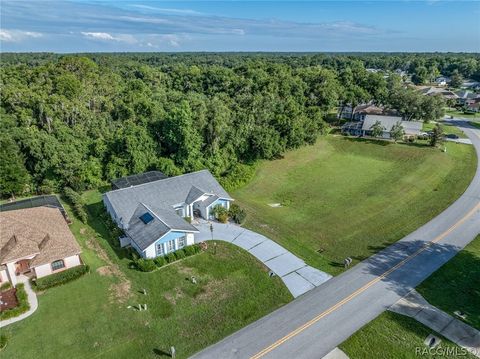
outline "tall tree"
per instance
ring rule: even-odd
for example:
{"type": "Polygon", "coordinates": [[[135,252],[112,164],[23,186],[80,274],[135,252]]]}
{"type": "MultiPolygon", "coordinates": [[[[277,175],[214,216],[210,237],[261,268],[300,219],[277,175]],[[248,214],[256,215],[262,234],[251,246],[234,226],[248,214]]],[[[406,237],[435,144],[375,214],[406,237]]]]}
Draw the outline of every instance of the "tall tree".
{"type": "Polygon", "coordinates": [[[12,139],[5,136],[0,136],[0,196],[4,197],[25,194],[30,191],[31,178],[25,167],[24,159],[20,152],[18,147],[12,139]]]}

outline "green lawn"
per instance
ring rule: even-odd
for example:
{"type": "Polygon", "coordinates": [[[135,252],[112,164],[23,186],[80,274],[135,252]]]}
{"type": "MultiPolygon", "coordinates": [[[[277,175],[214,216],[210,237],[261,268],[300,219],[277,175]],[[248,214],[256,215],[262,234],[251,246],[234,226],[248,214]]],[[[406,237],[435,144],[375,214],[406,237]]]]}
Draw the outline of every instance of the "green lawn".
{"type": "MultiPolygon", "coordinates": [[[[91,273],[75,281],[59,287],[50,289],[39,296],[39,308],[32,316],[2,330],[9,338],[8,346],[1,356],[7,358],[55,358],[60,355],[69,358],[160,358],[173,344],[176,348],[178,358],[184,358],[224,337],[290,301],[292,297],[278,277],[270,278],[265,267],[245,251],[227,243],[219,242],[215,254],[211,249],[151,273],[144,273],[128,268],[129,259],[123,257],[123,252],[111,247],[109,234],[100,217],[101,205],[99,192],[89,192],[85,196],[89,203],[89,225],[84,225],[75,220],[71,228],[83,247],[82,259],[91,266],[91,273]],[[126,306],[146,303],[149,310],[141,312],[126,306]],[[197,278],[199,284],[193,285],[188,279],[193,275],[197,278]],[[139,292],[144,288],[148,289],[146,296],[139,292]]],[[[73,214],[66,206],[72,219],[73,214]]]]}
{"type": "Polygon", "coordinates": [[[244,187],[231,194],[248,212],[246,226],[267,235],[307,261],[310,265],[336,275],[343,270],[342,260],[349,255],[356,261],[365,259],[382,248],[396,241],[433,218],[463,193],[473,177],[476,166],[476,156],[472,146],[447,143],[447,153],[427,146],[398,144],[329,136],[318,139],[317,144],[287,153],[283,159],[261,163],[253,180],[244,187]],[[268,203],[283,203],[282,208],[271,208],[268,203]]]}
{"type": "Polygon", "coordinates": [[[417,290],[432,304],[454,316],[453,312],[459,310],[467,314],[466,322],[476,328],[480,330],[480,234],[475,240],[420,285],[417,290]]]}
{"type": "Polygon", "coordinates": [[[435,358],[446,357],[452,358],[456,357],[467,358],[475,358],[475,357],[449,341],[435,333],[438,336],[443,340],[440,344],[443,349],[454,347],[456,351],[457,355],[446,350],[444,355],[435,354],[435,353],[421,355],[415,351],[426,348],[423,342],[428,335],[435,332],[411,318],[387,311],[361,329],[339,346],[351,359],[392,358],[398,359],[421,358],[435,358]]]}
{"type": "MultiPolygon", "coordinates": [[[[444,121],[439,121],[439,122],[442,126],[445,134],[455,134],[461,138],[467,138],[467,137],[463,131],[457,127],[449,123],[443,122],[444,121]]],[[[436,124],[431,122],[429,123],[424,123],[423,126],[423,131],[430,131],[434,128],[436,124]]]]}
{"type": "Polygon", "coordinates": [[[475,122],[471,121],[468,123],[473,126],[480,129],[480,124],[479,122],[475,122]]]}
{"type": "Polygon", "coordinates": [[[480,119],[480,113],[464,113],[463,111],[459,111],[455,109],[446,109],[445,113],[448,115],[453,116],[458,118],[475,119],[480,119]]]}

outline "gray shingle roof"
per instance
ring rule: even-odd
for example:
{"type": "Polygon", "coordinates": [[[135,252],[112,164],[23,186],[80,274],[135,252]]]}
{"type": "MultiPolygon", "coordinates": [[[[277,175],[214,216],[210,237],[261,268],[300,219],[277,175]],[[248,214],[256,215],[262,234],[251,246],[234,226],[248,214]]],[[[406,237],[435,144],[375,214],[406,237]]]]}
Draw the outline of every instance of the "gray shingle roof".
{"type": "Polygon", "coordinates": [[[419,134],[421,131],[423,126],[422,122],[414,121],[402,121],[402,118],[398,116],[389,116],[371,115],[367,115],[364,121],[362,126],[362,130],[370,130],[376,121],[380,121],[386,132],[390,131],[393,125],[400,121],[402,126],[404,129],[406,134],[419,134]]]}
{"type": "Polygon", "coordinates": [[[125,230],[126,234],[130,237],[141,250],[145,249],[171,230],[181,230],[193,232],[199,232],[196,228],[179,216],[172,210],[169,210],[149,207],[142,203],[140,203],[135,210],[133,215],[128,224],[128,228],[125,230]],[[150,213],[153,217],[153,220],[146,224],[139,217],[146,213],[150,213]]]}
{"type": "Polygon", "coordinates": [[[111,191],[104,194],[112,206],[117,216],[123,224],[128,223],[139,203],[144,203],[147,207],[152,208],[173,210],[173,205],[185,203],[193,185],[194,187],[201,188],[209,193],[214,194],[222,198],[232,199],[208,170],[199,171],[143,184],[127,188],[111,191]]]}
{"type": "Polygon", "coordinates": [[[191,204],[200,197],[204,194],[206,193],[206,192],[196,187],[197,186],[192,186],[189,192],[185,201],[185,203],[190,204],[191,204]]]}
{"type": "Polygon", "coordinates": [[[126,234],[130,237],[141,250],[144,250],[156,240],[170,231],[170,228],[156,217],[144,204],[138,204],[138,205],[133,215],[128,224],[128,229],[125,230],[126,234]],[[147,212],[152,214],[154,218],[152,221],[146,224],[140,219],[140,216],[147,212]]]}

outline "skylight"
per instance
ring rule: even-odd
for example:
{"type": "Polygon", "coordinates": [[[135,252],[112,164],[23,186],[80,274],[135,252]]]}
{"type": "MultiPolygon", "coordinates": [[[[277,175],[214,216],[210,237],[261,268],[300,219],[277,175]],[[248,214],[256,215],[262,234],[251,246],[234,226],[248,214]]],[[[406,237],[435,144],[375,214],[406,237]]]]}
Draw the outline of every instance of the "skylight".
{"type": "Polygon", "coordinates": [[[149,213],[147,212],[143,214],[139,217],[145,225],[146,224],[147,224],[153,220],[155,218],[149,213]]]}

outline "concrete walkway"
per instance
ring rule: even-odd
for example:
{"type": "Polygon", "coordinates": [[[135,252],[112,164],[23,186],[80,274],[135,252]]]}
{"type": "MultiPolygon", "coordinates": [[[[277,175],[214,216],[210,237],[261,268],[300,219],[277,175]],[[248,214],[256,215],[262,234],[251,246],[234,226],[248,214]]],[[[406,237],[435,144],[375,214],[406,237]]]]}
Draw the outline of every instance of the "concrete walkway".
{"type": "Polygon", "coordinates": [[[38,307],[38,301],[36,295],[32,289],[29,281],[26,276],[21,275],[17,277],[18,283],[24,283],[24,287],[27,294],[28,301],[30,305],[30,309],[26,312],[16,317],[0,321],[0,329],[10,324],[20,321],[34,313],[38,307]]]}
{"type": "Polygon", "coordinates": [[[480,332],[474,328],[444,312],[428,303],[419,293],[413,290],[406,296],[393,305],[388,309],[394,312],[411,317],[455,343],[480,358],[480,332]]]}
{"type": "MultiPolygon", "coordinates": [[[[231,223],[225,224],[213,222],[213,238],[234,244],[244,249],[261,261],[271,270],[280,277],[295,298],[305,293],[329,280],[333,276],[307,265],[304,261],[297,257],[275,242],[262,235],[231,223]]],[[[212,235],[209,222],[201,220],[198,224],[193,224],[199,229],[200,233],[195,236],[195,242],[200,242],[212,239],[212,235]]]]}
{"type": "Polygon", "coordinates": [[[472,145],[472,141],[470,139],[466,138],[461,138],[455,139],[449,138],[445,138],[446,141],[453,142],[461,144],[467,144],[472,145]]]}

